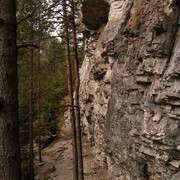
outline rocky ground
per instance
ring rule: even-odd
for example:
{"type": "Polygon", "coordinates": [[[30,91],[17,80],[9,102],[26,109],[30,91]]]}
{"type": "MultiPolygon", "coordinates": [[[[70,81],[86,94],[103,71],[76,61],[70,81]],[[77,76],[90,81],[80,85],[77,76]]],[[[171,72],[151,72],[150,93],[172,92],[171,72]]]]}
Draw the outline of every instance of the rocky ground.
{"type": "MultiPolygon", "coordinates": [[[[43,150],[42,153],[43,165],[39,166],[37,162],[35,171],[37,180],[71,180],[73,179],[72,175],[73,171],[72,162],[72,145],[70,135],[66,135],[66,136],[60,138],[53,143],[48,147],[43,150]]],[[[110,179],[105,168],[102,168],[97,165],[94,155],[92,155],[92,151],[90,146],[88,142],[84,140],[83,145],[84,170],[85,180],[110,180],[110,179]]]]}

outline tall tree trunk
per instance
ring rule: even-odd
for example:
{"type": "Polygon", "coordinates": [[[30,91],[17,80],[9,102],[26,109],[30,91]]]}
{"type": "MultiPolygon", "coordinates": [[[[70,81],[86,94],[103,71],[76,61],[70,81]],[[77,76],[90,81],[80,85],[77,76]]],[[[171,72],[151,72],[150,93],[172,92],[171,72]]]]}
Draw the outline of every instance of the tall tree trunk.
{"type": "Polygon", "coordinates": [[[33,52],[35,51],[31,50],[30,53],[30,58],[29,63],[30,69],[29,86],[29,146],[30,160],[29,158],[30,162],[29,164],[30,172],[30,180],[34,180],[34,166],[33,161],[34,157],[33,152],[33,58],[34,54],[33,52]]]}
{"type": "Polygon", "coordinates": [[[40,64],[41,57],[41,53],[40,51],[42,50],[39,50],[39,54],[38,65],[38,70],[39,74],[38,81],[38,138],[39,152],[38,150],[39,158],[39,163],[42,163],[41,148],[41,94],[40,83],[41,85],[40,80],[41,80],[40,78],[41,66],[40,68],[41,62],[40,64]]]}
{"type": "MultiPolygon", "coordinates": [[[[30,49],[29,67],[29,152],[30,156],[29,160],[30,176],[30,180],[34,180],[34,160],[33,143],[33,87],[34,69],[33,65],[34,57],[34,49],[30,49]]],[[[32,16],[30,20],[30,26],[31,30],[30,35],[30,43],[33,44],[34,44],[34,31],[33,33],[34,27],[34,17],[32,16]]],[[[32,0],[32,9],[34,9],[34,3],[32,0]]]]}
{"type": "Polygon", "coordinates": [[[16,1],[10,0],[1,0],[0,5],[0,179],[17,180],[21,180],[21,170],[20,161],[21,157],[20,154],[19,131],[18,108],[18,94],[17,61],[16,33],[16,1]]]}
{"type": "Polygon", "coordinates": [[[77,142],[78,160],[78,166],[79,176],[79,180],[84,180],[83,168],[83,164],[82,147],[82,139],[81,134],[80,117],[80,112],[79,95],[80,78],[79,75],[79,65],[78,52],[77,43],[76,30],[75,17],[74,0],[70,0],[71,6],[71,17],[72,17],[71,21],[72,25],[73,39],[73,50],[74,54],[75,74],[75,106],[76,124],[77,138],[77,142]]]}
{"type": "Polygon", "coordinates": [[[63,11],[64,19],[63,18],[64,24],[64,35],[65,41],[66,59],[67,70],[68,84],[68,91],[70,102],[71,107],[70,108],[70,117],[72,126],[73,138],[73,178],[74,180],[78,180],[78,163],[77,150],[76,133],[76,124],[75,120],[74,103],[73,95],[72,80],[72,74],[71,70],[70,53],[69,40],[68,27],[67,14],[66,5],[66,0],[62,0],[63,11]]]}

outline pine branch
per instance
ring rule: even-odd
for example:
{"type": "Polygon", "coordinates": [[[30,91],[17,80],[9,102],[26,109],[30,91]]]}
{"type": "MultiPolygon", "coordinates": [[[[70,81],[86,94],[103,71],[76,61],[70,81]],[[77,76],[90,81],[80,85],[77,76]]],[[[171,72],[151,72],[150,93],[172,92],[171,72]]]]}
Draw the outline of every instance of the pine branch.
{"type": "Polygon", "coordinates": [[[36,49],[40,49],[38,48],[40,47],[34,44],[23,44],[18,46],[17,45],[18,50],[21,48],[27,48],[32,47],[36,49]]]}

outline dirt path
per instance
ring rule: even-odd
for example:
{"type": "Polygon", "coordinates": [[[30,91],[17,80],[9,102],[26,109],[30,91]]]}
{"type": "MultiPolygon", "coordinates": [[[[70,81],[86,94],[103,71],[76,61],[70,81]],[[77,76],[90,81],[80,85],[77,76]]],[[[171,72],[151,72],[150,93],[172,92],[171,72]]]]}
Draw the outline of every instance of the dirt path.
{"type": "MultiPolygon", "coordinates": [[[[43,165],[41,166],[36,165],[36,167],[35,171],[36,177],[34,177],[38,180],[71,180],[73,179],[72,174],[73,167],[72,166],[72,146],[70,136],[66,136],[59,139],[48,147],[43,150],[42,153],[43,165]]],[[[91,154],[91,149],[88,143],[84,143],[83,149],[84,163],[84,170],[85,180],[110,180],[108,177],[106,170],[99,167],[95,162],[95,157],[91,154]]]]}

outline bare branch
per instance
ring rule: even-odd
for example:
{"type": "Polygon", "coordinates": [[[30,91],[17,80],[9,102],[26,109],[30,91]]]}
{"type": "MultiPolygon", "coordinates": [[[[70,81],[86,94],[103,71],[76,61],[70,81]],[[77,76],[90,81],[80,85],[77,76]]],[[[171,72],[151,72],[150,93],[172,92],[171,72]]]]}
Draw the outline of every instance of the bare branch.
{"type": "Polygon", "coordinates": [[[18,46],[17,45],[18,50],[21,48],[27,48],[32,47],[36,49],[40,49],[38,48],[40,47],[34,44],[23,44],[18,46]]]}
{"type": "Polygon", "coordinates": [[[32,10],[34,11],[22,19],[17,22],[17,26],[18,25],[29,18],[31,18],[35,12],[37,10],[32,10]]]}

